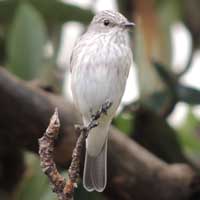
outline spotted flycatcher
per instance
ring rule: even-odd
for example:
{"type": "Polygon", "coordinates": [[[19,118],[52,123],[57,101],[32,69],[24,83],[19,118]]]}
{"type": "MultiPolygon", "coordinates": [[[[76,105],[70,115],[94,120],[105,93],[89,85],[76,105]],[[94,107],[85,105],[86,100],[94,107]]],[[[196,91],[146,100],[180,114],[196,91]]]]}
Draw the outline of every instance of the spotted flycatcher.
{"type": "Polygon", "coordinates": [[[107,179],[107,144],[109,127],[121,100],[125,87],[132,59],[132,53],[128,43],[127,30],[133,26],[134,24],[130,22],[120,13],[106,10],[99,13],[94,17],[85,34],[78,40],[73,49],[71,57],[70,68],[72,75],[71,84],[73,99],[76,107],[81,113],[84,125],[87,126],[90,121],[92,115],[96,113],[107,100],[113,104],[108,111],[107,115],[102,116],[98,121],[98,126],[94,128],[90,131],[86,141],[86,151],[84,167],[83,184],[86,190],[91,191],[95,190],[99,192],[103,191],[106,185],[107,179]]]}

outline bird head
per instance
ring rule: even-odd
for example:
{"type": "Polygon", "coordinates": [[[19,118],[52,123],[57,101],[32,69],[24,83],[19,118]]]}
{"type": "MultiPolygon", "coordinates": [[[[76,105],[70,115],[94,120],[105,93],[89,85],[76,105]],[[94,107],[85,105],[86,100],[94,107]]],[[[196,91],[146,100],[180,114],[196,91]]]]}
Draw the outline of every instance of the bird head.
{"type": "Polygon", "coordinates": [[[135,25],[133,22],[129,22],[125,16],[124,16],[120,13],[116,11],[106,10],[104,10],[95,15],[93,19],[88,28],[88,30],[92,30],[93,31],[103,33],[101,32],[107,33],[105,32],[120,31],[125,31],[131,28],[135,25]]]}

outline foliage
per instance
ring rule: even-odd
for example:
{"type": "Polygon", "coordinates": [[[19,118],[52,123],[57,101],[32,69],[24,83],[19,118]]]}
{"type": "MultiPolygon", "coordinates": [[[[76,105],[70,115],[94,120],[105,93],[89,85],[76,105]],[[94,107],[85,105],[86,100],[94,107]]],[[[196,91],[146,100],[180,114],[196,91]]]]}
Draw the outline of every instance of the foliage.
{"type": "Polygon", "coordinates": [[[128,135],[131,135],[131,133],[133,129],[133,119],[134,121],[133,116],[129,113],[122,113],[120,114],[114,119],[113,124],[119,128],[122,132],[128,135]]]}
{"type": "Polygon", "coordinates": [[[184,147],[187,152],[192,153],[198,154],[200,150],[200,144],[199,139],[200,135],[199,129],[200,131],[200,120],[193,114],[192,110],[190,110],[187,115],[182,126],[180,127],[178,131],[179,131],[179,138],[184,147]]]}
{"type": "MultiPolygon", "coordinates": [[[[50,68],[49,61],[45,57],[45,46],[50,40],[54,46],[53,47],[56,51],[59,44],[54,43],[55,38],[60,38],[62,33],[60,32],[62,24],[66,22],[76,20],[86,25],[93,15],[92,11],[80,8],[80,7],[69,4],[64,3],[60,1],[54,0],[45,0],[41,1],[37,0],[29,0],[25,1],[15,0],[6,0],[4,1],[0,1],[0,23],[3,29],[3,36],[7,54],[6,61],[9,70],[21,78],[28,80],[36,78],[43,72],[48,72],[43,68],[50,68]],[[54,34],[57,32],[57,35],[54,34]]],[[[56,61],[57,57],[53,55],[52,56],[56,61]]],[[[58,52],[54,51],[56,56],[57,53],[58,52]]],[[[56,41],[58,42],[61,40],[59,39],[56,41]]]]}
{"type": "Polygon", "coordinates": [[[26,79],[32,79],[38,77],[38,72],[39,74],[40,69],[43,65],[44,46],[47,39],[47,36],[44,22],[42,18],[36,9],[30,4],[26,3],[22,3],[17,9],[15,18],[11,27],[11,32],[8,38],[7,46],[8,64],[8,68],[10,70],[21,78],[26,79]]]}

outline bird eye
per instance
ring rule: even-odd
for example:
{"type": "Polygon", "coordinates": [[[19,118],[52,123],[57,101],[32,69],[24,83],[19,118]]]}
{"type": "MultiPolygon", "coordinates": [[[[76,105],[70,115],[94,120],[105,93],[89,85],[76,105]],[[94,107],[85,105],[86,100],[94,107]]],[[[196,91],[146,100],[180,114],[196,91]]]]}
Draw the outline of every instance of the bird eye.
{"type": "Polygon", "coordinates": [[[110,22],[108,21],[110,20],[104,20],[104,25],[107,26],[108,26],[110,22]]]}

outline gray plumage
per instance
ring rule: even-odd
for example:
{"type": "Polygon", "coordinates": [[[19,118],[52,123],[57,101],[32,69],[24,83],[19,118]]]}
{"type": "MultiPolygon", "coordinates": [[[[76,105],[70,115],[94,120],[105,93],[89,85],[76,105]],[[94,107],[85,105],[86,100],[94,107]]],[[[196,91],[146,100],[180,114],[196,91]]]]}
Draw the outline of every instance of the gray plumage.
{"type": "Polygon", "coordinates": [[[82,115],[84,125],[88,124],[92,114],[94,114],[106,101],[110,101],[113,103],[107,114],[100,118],[98,127],[91,130],[86,141],[86,151],[84,168],[83,183],[84,187],[89,191],[95,190],[101,192],[104,190],[107,180],[107,144],[109,127],[121,100],[125,87],[132,59],[132,54],[128,44],[127,32],[127,28],[134,26],[124,16],[117,12],[113,11],[102,11],[94,17],[86,32],[77,42],[72,53],[70,67],[72,74],[71,84],[73,97],[75,105],[82,115]]]}

